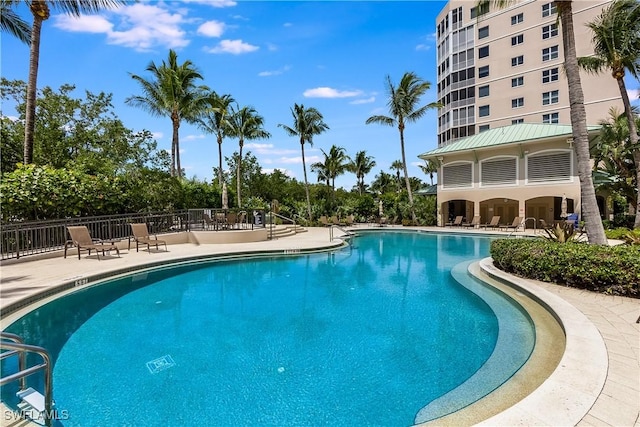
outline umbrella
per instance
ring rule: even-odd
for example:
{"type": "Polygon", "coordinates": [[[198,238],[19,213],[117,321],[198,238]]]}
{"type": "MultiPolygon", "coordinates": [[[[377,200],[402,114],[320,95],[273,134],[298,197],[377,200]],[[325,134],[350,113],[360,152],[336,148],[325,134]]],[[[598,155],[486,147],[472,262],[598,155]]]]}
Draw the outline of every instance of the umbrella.
{"type": "Polygon", "coordinates": [[[560,213],[561,218],[565,218],[568,216],[567,209],[567,201],[566,194],[563,194],[561,204],[561,215],[560,213]]]}
{"type": "Polygon", "coordinates": [[[379,216],[382,217],[383,215],[383,202],[381,199],[379,202],[379,216]]]}
{"type": "Polygon", "coordinates": [[[222,194],[222,209],[228,210],[228,195],[226,183],[223,183],[222,194]]]}

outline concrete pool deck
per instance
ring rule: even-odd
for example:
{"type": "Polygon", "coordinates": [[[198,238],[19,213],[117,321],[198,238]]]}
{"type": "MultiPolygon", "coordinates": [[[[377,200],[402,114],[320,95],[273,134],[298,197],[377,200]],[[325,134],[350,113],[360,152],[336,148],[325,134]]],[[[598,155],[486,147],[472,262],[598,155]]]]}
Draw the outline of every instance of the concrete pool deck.
{"type": "MultiPolygon", "coordinates": [[[[577,419],[579,426],[640,426],[640,323],[636,323],[640,315],[640,300],[606,295],[544,283],[510,278],[517,282],[523,282],[523,286],[538,288],[571,305],[585,316],[600,336],[606,347],[602,360],[593,361],[585,360],[585,365],[591,362],[604,368],[604,385],[591,400],[595,403],[587,407],[566,407],[560,398],[556,407],[530,407],[530,412],[543,414],[535,425],[566,425],[566,419],[577,419]],[[554,411],[560,411],[558,417],[554,419],[554,411]]],[[[61,253],[52,258],[48,257],[4,261],[0,265],[0,309],[3,313],[0,320],[3,329],[14,316],[5,317],[7,307],[67,283],[84,284],[88,277],[119,271],[134,270],[150,263],[161,263],[201,256],[201,257],[260,251],[278,251],[288,253],[332,247],[340,244],[339,240],[329,241],[329,228],[309,228],[308,232],[264,242],[205,245],[182,244],[169,246],[169,251],[121,251],[121,257],[107,256],[98,261],[94,256],[88,259],[85,253],[79,261],[74,253],[64,260],[61,253]]],[[[531,425],[532,421],[516,411],[511,411],[511,417],[501,418],[500,425],[531,425]]],[[[485,231],[449,228],[420,227],[425,231],[476,233],[485,231]]],[[[589,354],[576,354],[567,360],[577,364],[588,358],[589,354]]],[[[589,370],[588,366],[580,366],[573,370],[574,382],[580,384],[580,369],[589,370]]],[[[1,417],[0,425],[23,425],[6,421],[5,417],[1,417]]],[[[567,393],[576,393],[573,385],[565,389],[567,393]]],[[[495,232],[500,236],[507,236],[504,232],[495,232]]],[[[509,416],[509,410],[501,415],[509,416]]]]}

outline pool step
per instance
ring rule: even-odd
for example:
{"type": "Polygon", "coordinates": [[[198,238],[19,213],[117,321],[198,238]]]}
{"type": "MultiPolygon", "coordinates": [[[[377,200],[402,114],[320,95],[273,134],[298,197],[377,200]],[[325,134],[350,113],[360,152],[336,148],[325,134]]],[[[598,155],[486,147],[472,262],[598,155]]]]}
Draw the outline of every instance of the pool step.
{"type": "Polygon", "coordinates": [[[18,405],[22,416],[26,417],[41,425],[45,425],[45,401],[44,397],[41,393],[30,387],[28,389],[17,391],[16,396],[22,400],[18,405]]]}

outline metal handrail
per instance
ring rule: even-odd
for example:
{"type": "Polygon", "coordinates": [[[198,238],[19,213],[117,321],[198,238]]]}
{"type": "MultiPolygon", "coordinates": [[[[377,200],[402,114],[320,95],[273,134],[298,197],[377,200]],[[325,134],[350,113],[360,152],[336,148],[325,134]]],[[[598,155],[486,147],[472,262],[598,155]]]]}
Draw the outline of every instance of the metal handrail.
{"type": "Polygon", "coordinates": [[[44,392],[45,410],[43,418],[47,427],[51,426],[53,411],[52,386],[51,359],[47,350],[41,347],[25,344],[20,336],[5,332],[0,332],[0,349],[9,350],[13,355],[16,351],[22,360],[19,364],[19,371],[13,374],[0,378],[0,386],[17,380],[21,380],[21,389],[25,388],[25,381],[26,377],[42,370],[44,371],[44,392]],[[42,357],[44,363],[26,368],[24,358],[26,352],[36,353],[42,357]],[[7,343],[6,339],[12,341],[7,343]]]}
{"type": "Polygon", "coordinates": [[[348,236],[355,236],[355,233],[351,231],[345,229],[338,225],[333,224],[330,228],[330,241],[332,241],[334,240],[334,236],[333,232],[334,228],[337,228],[348,236]]]}
{"type": "Polygon", "coordinates": [[[297,227],[295,219],[289,218],[271,211],[267,214],[270,216],[269,226],[270,224],[269,233],[270,238],[274,237],[273,236],[273,225],[272,216],[288,221],[289,221],[293,224],[294,228],[294,234],[297,234],[297,227]]]}

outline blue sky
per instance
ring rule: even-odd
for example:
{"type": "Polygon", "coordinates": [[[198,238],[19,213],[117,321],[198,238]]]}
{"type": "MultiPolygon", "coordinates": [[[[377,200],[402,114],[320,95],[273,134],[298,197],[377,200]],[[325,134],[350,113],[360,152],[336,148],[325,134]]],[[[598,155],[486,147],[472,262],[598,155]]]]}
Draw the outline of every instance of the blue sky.
{"type": "MultiPolygon", "coordinates": [[[[124,99],[140,92],[130,73],[149,77],[144,68],[152,61],[158,64],[167,58],[169,49],[177,50],[179,63],[190,59],[205,77],[203,83],[220,94],[230,93],[241,106],[251,105],[264,117],[271,139],[246,142],[244,151],[252,151],[266,173],[277,168],[302,181],[303,177],[299,142],[278,127],[279,123],[292,124],[291,108],[295,102],[318,108],[331,130],[315,138],[313,147],[304,146],[310,183],[318,177],[309,171],[309,164],[323,159],[321,148],[327,152],[332,145],[342,146],[350,157],[364,149],[378,164],[365,180],[370,183],[381,169],[388,172],[392,162],[401,158],[397,128],[364,124],[367,118],[375,114],[387,114],[385,84],[387,74],[397,83],[404,72],[412,71],[433,84],[423,99],[424,104],[436,101],[435,74],[435,18],[444,5],[444,1],[319,1],[309,2],[202,0],[146,1],[78,19],[52,11],[52,17],[43,24],[38,87],[49,86],[56,88],[65,83],[76,84],[75,96],[82,97],[85,91],[113,93],[115,112],[126,126],[135,130],[147,129],[155,135],[160,148],[170,150],[171,123],[169,118],[154,118],[144,111],[125,105],[124,99]]],[[[215,138],[184,122],[180,129],[181,160],[187,177],[211,180],[213,166],[218,164],[215,138]]],[[[437,147],[436,114],[434,110],[419,122],[408,126],[406,133],[406,152],[410,175],[429,181],[416,165],[423,163],[416,155],[437,147]]],[[[27,80],[29,55],[28,47],[3,33],[1,44],[3,78],[27,80]]],[[[356,183],[353,174],[347,174],[336,181],[336,185],[349,189],[356,183]]],[[[223,156],[238,150],[237,140],[226,139],[223,144],[223,156]]],[[[31,18],[26,6],[17,10],[30,23],[31,18]]],[[[5,105],[3,114],[16,115],[5,105]]]]}

